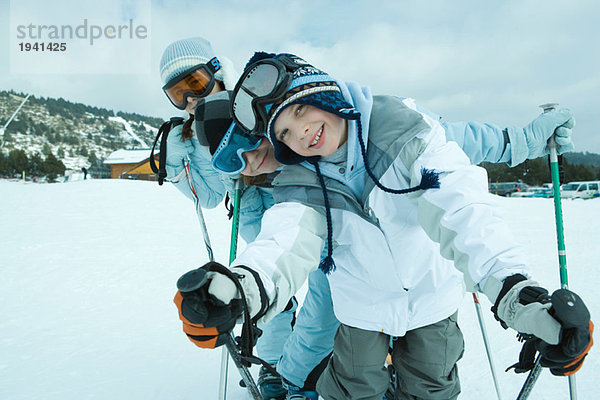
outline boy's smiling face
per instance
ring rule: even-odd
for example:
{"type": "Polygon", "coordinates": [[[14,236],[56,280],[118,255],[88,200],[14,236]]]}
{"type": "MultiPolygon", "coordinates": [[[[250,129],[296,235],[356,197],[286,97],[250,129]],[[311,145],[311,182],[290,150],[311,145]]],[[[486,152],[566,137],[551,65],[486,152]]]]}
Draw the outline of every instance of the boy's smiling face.
{"type": "Polygon", "coordinates": [[[284,109],[279,115],[273,125],[274,130],[277,140],[283,143],[296,153],[303,156],[328,156],[334,153],[347,139],[347,121],[343,118],[310,105],[294,104],[284,109]]]}

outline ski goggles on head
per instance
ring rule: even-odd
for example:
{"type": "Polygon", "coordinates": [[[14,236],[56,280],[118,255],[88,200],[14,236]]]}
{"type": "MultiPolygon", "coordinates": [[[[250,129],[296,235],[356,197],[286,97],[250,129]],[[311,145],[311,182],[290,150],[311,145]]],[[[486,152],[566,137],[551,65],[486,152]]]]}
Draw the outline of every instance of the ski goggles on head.
{"type": "Polygon", "coordinates": [[[249,134],[245,132],[233,121],[220,143],[212,158],[212,164],[213,168],[227,175],[237,175],[243,171],[246,167],[246,161],[243,156],[243,152],[254,150],[259,147],[262,137],[249,134]]]}
{"type": "Polygon", "coordinates": [[[185,71],[175,78],[163,86],[163,90],[173,105],[177,108],[183,110],[187,107],[187,96],[199,97],[203,97],[210,93],[214,87],[215,81],[214,75],[221,67],[218,59],[214,56],[208,63],[197,65],[185,71]]]}
{"type": "Polygon", "coordinates": [[[249,133],[262,136],[266,130],[268,113],[267,106],[280,99],[287,91],[294,76],[294,71],[307,64],[303,59],[290,55],[281,55],[276,58],[268,58],[260,60],[248,67],[246,71],[238,81],[233,92],[231,104],[231,115],[240,128],[249,133]]]}

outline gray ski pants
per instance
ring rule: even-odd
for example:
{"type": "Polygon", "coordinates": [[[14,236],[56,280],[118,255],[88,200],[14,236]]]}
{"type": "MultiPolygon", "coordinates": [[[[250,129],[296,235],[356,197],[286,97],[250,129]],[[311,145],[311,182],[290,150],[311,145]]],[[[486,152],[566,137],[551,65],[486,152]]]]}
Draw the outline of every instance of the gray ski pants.
{"type": "MultiPolygon", "coordinates": [[[[426,399],[437,400],[456,399],[460,392],[460,386],[456,362],[462,357],[464,350],[463,336],[457,324],[457,313],[437,323],[407,332],[405,336],[393,339],[392,361],[398,375],[399,385],[395,400],[415,400],[426,399]]],[[[363,330],[342,324],[336,334],[333,354],[325,370],[317,383],[317,391],[325,400],[381,400],[390,382],[388,373],[384,366],[390,343],[390,336],[383,333],[363,330]]]]}

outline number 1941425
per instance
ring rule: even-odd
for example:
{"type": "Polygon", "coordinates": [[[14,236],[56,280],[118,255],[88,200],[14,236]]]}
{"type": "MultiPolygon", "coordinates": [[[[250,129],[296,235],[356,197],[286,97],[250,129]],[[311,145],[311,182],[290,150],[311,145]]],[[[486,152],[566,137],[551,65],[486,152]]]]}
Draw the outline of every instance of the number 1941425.
{"type": "Polygon", "coordinates": [[[32,42],[34,43],[26,42],[20,42],[19,45],[20,51],[24,51],[28,52],[33,51],[45,51],[58,52],[62,52],[66,51],[67,47],[66,48],[66,43],[50,42],[32,42]]]}

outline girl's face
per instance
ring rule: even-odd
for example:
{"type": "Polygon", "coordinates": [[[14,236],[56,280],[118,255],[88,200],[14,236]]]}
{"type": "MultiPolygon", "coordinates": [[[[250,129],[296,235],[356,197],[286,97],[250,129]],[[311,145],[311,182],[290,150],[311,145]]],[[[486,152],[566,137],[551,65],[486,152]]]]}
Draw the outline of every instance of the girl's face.
{"type": "Polygon", "coordinates": [[[347,139],[347,121],[343,118],[310,105],[295,104],[284,109],[277,118],[274,124],[274,130],[277,140],[285,144],[292,150],[298,154],[304,156],[328,156],[334,153],[347,139]]]}
{"type": "Polygon", "coordinates": [[[273,172],[282,165],[275,159],[274,154],[273,147],[267,138],[263,138],[258,148],[253,150],[244,152],[243,156],[246,161],[246,168],[241,173],[242,175],[249,176],[255,176],[273,172]]]}
{"type": "MultiPolygon", "coordinates": [[[[185,109],[189,114],[194,115],[195,109],[196,104],[201,97],[189,96],[187,96],[187,105],[185,109]]],[[[206,97],[215,93],[219,92],[223,90],[218,82],[215,82],[215,84],[211,92],[203,97],[206,97]]]]}

